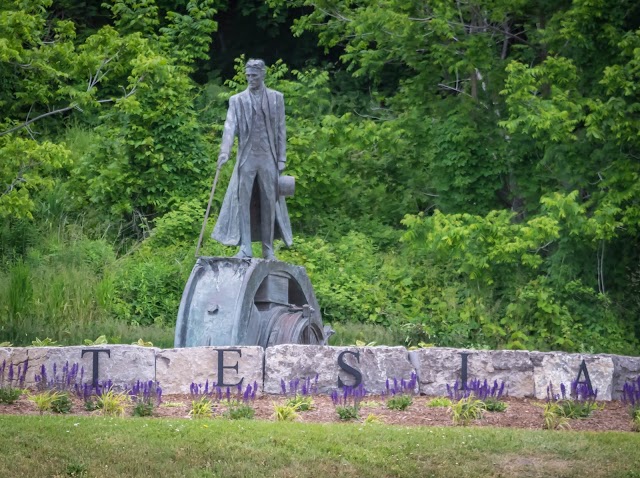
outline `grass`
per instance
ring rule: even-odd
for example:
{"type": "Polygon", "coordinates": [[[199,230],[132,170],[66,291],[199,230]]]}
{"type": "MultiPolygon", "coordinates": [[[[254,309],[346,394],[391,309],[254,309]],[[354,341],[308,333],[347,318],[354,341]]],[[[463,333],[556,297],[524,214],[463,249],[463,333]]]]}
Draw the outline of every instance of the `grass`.
{"type": "Polygon", "coordinates": [[[65,476],[70,469],[86,471],[87,476],[116,478],[134,476],[235,477],[258,476],[294,477],[343,476],[357,477],[374,476],[394,477],[409,476],[467,477],[490,476],[637,477],[640,469],[640,434],[617,432],[594,433],[529,431],[512,429],[392,427],[380,424],[373,429],[363,424],[309,424],[278,422],[210,420],[187,421],[183,420],[129,419],[46,415],[42,416],[0,416],[0,428],[3,432],[0,460],[0,477],[65,476]]]}

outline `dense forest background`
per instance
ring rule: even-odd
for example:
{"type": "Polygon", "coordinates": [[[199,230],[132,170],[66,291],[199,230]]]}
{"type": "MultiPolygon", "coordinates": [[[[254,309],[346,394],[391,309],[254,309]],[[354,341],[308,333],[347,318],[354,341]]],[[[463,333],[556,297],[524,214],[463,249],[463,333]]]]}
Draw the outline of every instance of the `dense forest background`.
{"type": "MultiPolygon", "coordinates": [[[[424,345],[626,353],[637,354],[640,331],[640,3],[633,0],[267,0],[5,0],[0,6],[0,340],[22,345],[45,336],[66,345],[105,334],[110,342],[128,342],[142,338],[170,347],[181,291],[195,261],[193,254],[210,189],[228,97],[245,88],[242,66],[247,57],[262,57],[271,65],[266,83],[286,94],[289,173],[297,177],[297,194],[288,202],[296,237],[293,249],[278,248],[278,258],[306,266],[326,320],[338,330],[337,343],[359,340],[424,345]]],[[[209,256],[234,253],[209,239],[201,252],[209,256]]],[[[223,194],[219,190],[208,227],[212,228],[223,194]]],[[[232,170],[227,166],[223,171],[222,190],[232,170]]]]}

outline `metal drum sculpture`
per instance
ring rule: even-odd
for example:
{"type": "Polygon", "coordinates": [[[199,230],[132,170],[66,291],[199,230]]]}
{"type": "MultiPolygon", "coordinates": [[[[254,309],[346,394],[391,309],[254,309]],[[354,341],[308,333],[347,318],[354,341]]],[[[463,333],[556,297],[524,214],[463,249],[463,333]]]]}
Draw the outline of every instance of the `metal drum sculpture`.
{"type": "Polygon", "coordinates": [[[199,257],[184,290],[178,314],[174,347],[258,345],[265,347],[285,343],[308,344],[325,344],[329,334],[323,328],[321,316],[312,286],[304,268],[276,260],[245,259],[216,257],[199,257]]]}

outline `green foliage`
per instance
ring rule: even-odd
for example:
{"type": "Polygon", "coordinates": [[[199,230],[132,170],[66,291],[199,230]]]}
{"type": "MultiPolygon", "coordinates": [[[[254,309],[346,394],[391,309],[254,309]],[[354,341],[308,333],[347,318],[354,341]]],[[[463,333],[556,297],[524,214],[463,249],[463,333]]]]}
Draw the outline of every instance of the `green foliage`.
{"type": "Polygon", "coordinates": [[[364,424],[378,424],[382,422],[380,417],[379,416],[375,414],[369,413],[365,419],[364,420],[364,424]]]}
{"type": "Polygon", "coordinates": [[[226,410],[223,415],[227,418],[231,420],[236,420],[253,419],[255,415],[255,409],[250,405],[246,403],[231,403],[226,410]]]}
{"type": "Polygon", "coordinates": [[[509,407],[505,402],[495,398],[490,397],[484,400],[483,400],[486,410],[490,412],[504,412],[509,407]]]}
{"type": "Polygon", "coordinates": [[[52,399],[50,406],[51,411],[55,413],[62,414],[66,414],[71,412],[73,405],[72,401],[67,393],[60,393],[52,399]]]}
{"type": "Polygon", "coordinates": [[[343,406],[336,406],[335,409],[338,416],[340,420],[346,421],[355,420],[359,419],[359,407],[352,405],[347,405],[343,406]]]}
{"type": "Polygon", "coordinates": [[[464,398],[452,404],[449,408],[451,418],[454,425],[458,425],[467,426],[474,420],[482,418],[484,410],[486,409],[484,402],[477,400],[472,394],[468,398],[464,398]]]}
{"type": "Polygon", "coordinates": [[[640,408],[635,408],[633,409],[632,410],[632,424],[634,431],[639,432],[640,432],[640,408]]]}
{"type": "Polygon", "coordinates": [[[312,396],[305,396],[298,394],[296,396],[287,400],[286,406],[291,407],[296,411],[308,411],[314,409],[314,402],[312,396]]]}
{"type": "Polygon", "coordinates": [[[194,262],[192,251],[175,246],[161,249],[155,249],[145,244],[129,256],[120,261],[117,267],[113,269],[111,279],[114,285],[113,299],[108,306],[108,310],[123,320],[140,325],[173,325],[185,282],[194,262]]]}
{"type": "Polygon", "coordinates": [[[189,412],[189,417],[194,419],[209,418],[212,416],[213,410],[213,405],[210,399],[204,396],[199,399],[192,401],[191,405],[191,409],[189,412]]]}
{"type": "Polygon", "coordinates": [[[21,389],[11,387],[10,385],[6,387],[0,387],[0,404],[12,404],[16,402],[20,397],[23,393],[21,389]]]}
{"type": "Polygon", "coordinates": [[[108,391],[102,393],[97,399],[97,407],[104,416],[119,417],[124,416],[126,405],[130,402],[128,395],[122,392],[117,392],[110,388],[108,391]]]}
{"type": "Polygon", "coordinates": [[[387,408],[394,410],[398,410],[403,411],[407,409],[413,403],[413,399],[411,395],[401,394],[403,395],[397,395],[392,397],[387,400],[387,408]]]}
{"type": "Polygon", "coordinates": [[[564,413],[562,406],[558,403],[553,401],[548,401],[543,407],[543,428],[549,430],[554,430],[568,428],[569,426],[568,420],[564,413]]]}
{"type": "Polygon", "coordinates": [[[453,404],[452,403],[450,399],[445,397],[438,397],[431,399],[427,402],[426,406],[431,407],[449,407],[453,404]]]}
{"type": "Polygon", "coordinates": [[[108,344],[108,341],[105,335],[100,335],[100,336],[95,339],[96,340],[86,339],[83,342],[84,345],[92,346],[90,345],[99,345],[108,344]]]}
{"type": "Polygon", "coordinates": [[[48,337],[42,340],[36,337],[36,339],[32,342],[32,346],[37,347],[47,347],[54,346],[58,345],[57,342],[52,339],[48,337]]]}
{"type": "Polygon", "coordinates": [[[568,400],[560,400],[557,402],[562,410],[562,415],[569,419],[586,418],[591,416],[592,412],[598,409],[599,405],[593,401],[568,400]]]}
{"type": "Polygon", "coordinates": [[[298,417],[297,410],[296,406],[289,403],[282,405],[274,403],[273,405],[274,411],[273,418],[277,421],[295,421],[298,417]]]}
{"type": "Polygon", "coordinates": [[[152,402],[139,401],[135,403],[135,404],[132,410],[132,415],[136,417],[148,417],[153,415],[154,405],[152,402]]]}
{"type": "Polygon", "coordinates": [[[41,415],[48,411],[52,410],[54,400],[58,399],[62,393],[57,391],[47,390],[33,395],[29,394],[28,396],[28,400],[35,404],[36,407],[41,415]]]}

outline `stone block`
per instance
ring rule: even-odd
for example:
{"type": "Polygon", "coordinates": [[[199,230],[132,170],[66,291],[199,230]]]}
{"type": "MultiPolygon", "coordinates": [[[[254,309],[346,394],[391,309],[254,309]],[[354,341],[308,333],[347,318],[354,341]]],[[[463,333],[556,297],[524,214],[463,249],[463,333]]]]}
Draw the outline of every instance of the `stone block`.
{"type": "Polygon", "coordinates": [[[611,358],[613,362],[614,368],[612,390],[612,399],[620,399],[622,396],[622,392],[625,382],[636,382],[640,376],[640,357],[636,357],[615,355],[603,354],[602,356],[611,358]]]}
{"type": "Polygon", "coordinates": [[[222,371],[223,386],[236,386],[242,380],[242,389],[257,382],[259,393],[262,389],[263,373],[264,349],[258,346],[240,346],[236,347],[194,347],[159,350],[156,356],[156,378],[165,394],[181,394],[190,392],[191,383],[206,385],[207,380],[210,385],[219,383],[219,371],[222,371]],[[221,356],[222,363],[218,362],[221,356]]]}
{"type": "Polygon", "coordinates": [[[434,347],[410,351],[410,359],[417,369],[421,394],[443,396],[447,395],[446,384],[453,386],[456,381],[461,382],[462,378],[462,354],[467,354],[467,380],[487,380],[490,385],[497,380],[500,385],[503,380],[507,386],[509,396],[518,397],[531,397],[534,393],[533,366],[527,351],[493,351],[462,349],[441,348],[434,347]]]}
{"type": "Polygon", "coordinates": [[[386,380],[396,378],[399,382],[403,379],[408,382],[415,370],[409,361],[407,350],[403,347],[340,347],[284,344],[267,348],[265,354],[265,372],[264,389],[265,393],[276,394],[281,393],[281,379],[287,384],[292,380],[310,378],[314,381],[317,373],[317,388],[319,393],[329,393],[338,388],[338,378],[345,385],[355,385],[355,376],[349,372],[348,366],[362,373],[362,383],[369,393],[378,394],[386,391],[386,380]],[[345,366],[340,367],[338,361],[341,356],[345,366]]]}
{"type": "MultiPolygon", "coordinates": [[[[18,373],[22,373],[26,363],[27,371],[27,376],[31,368],[27,361],[28,356],[26,348],[16,347],[7,347],[5,348],[0,348],[0,368],[2,368],[4,363],[4,376],[0,376],[0,383],[2,382],[6,385],[10,385],[16,387],[20,386],[19,382],[18,373]],[[14,377],[10,384],[9,382],[9,371],[12,364],[14,371],[14,377]]],[[[25,374],[25,383],[27,378],[25,374]]]]}
{"type": "MultiPolygon", "coordinates": [[[[568,389],[572,381],[577,380],[582,362],[584,359],[593,388],[598,390],[598,400],[612,400],[614,364],[611,357],[599,355],[573,354],[558,352],[549,352],[544,354],[540,365],[534,365],[535,398],[545,399],[547,395],[547,388],[551,382],[555,393],[560,393],[560,386],[562,382],[568,389]]],[[[584,381],[584,374],[579,380],[584,381]]]]}
{"type": "Polygon", "coordinates": [[[48,378],[53,378],[55,364],[56,375],[62,379],[62,370],[68,362],[70,368],[77,363],[82,373],[78,374],[78,383],[82,375],[82,383],[92,383],[93,378],[94,354],[98,359],[98,382],[111,381],[115,387],[120,388],[133,385],[137,380],[144,381],[155,380],[155,360],[156,348],[127,345],[106,344],[98,346],[42,347],[27,347],[29,362],[29,371],[27,375],[27,386],[35,386],[35,374],[41,374],[41,368],[44,364],[48,378]]]}

